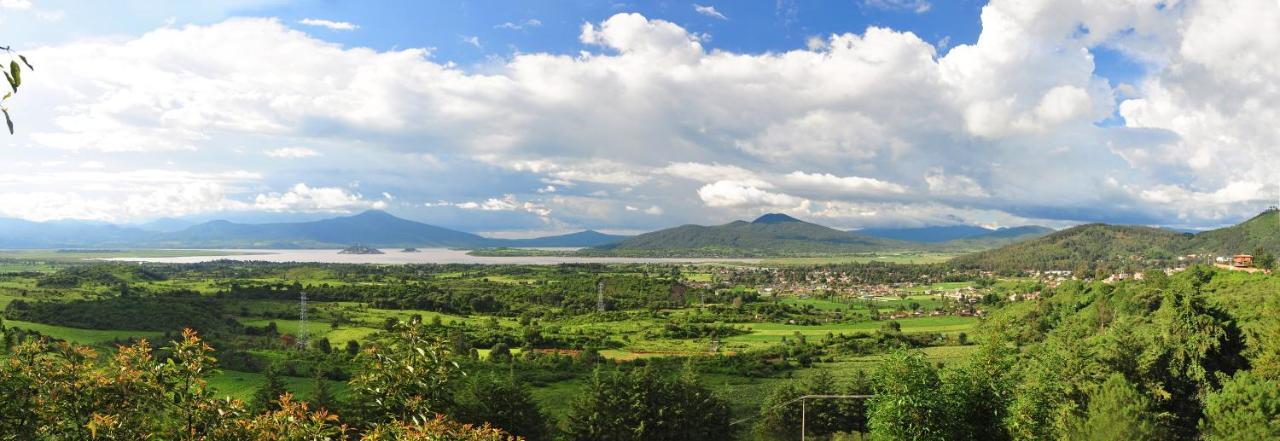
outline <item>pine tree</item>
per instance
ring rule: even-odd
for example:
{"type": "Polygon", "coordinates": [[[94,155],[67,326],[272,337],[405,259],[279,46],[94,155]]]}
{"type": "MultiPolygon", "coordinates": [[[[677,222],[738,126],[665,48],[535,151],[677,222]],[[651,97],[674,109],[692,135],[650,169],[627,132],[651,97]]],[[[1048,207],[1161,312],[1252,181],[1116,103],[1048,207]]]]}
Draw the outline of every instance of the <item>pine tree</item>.
{"type": "Polygon", "coordinates": [[[265,383],[256,390],[252,398],[252,408],[256,411],[261,412],[279,409],[278,397],[288,391],[279,376],[277,366],[272,365],[264,372],[265,378],[265,383]]]}
{"type": "Polygon", "coordinates": [[[1156,419],[1150,400],[1120,374],[1113,374],[1091,394],[1086,417],[1076,428],[1070,439],[1090,440],[1140,441],[1164,439],[1163,432],[1156,419]]]}
{"type": "Polygon", "coordinates": [[[337,404],[336,398],[333,394],[332,389],[328,381],[317,371],[313,379],[314,383],[314,393],[311,402],[312,408],[318,410],[325,410],[334,411],[337,404]]]}

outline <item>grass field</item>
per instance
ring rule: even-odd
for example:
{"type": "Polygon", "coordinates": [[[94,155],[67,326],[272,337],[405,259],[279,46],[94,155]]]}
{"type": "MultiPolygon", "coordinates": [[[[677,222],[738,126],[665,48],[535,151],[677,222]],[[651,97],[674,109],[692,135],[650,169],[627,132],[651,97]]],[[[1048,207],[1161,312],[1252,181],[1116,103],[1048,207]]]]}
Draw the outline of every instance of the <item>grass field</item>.
{"type": "Polygon", "coordinates": [[[155,341],[163,335],[154,331],[104,330],[83,329],[13,320],[4,320],[4,326],[12,328],[18,328],[36,331],[51,337],[89,345],[112,341],[117,339],[124,340],[132,337],[136,338],[145,337],[155,341]]]}
{"type": "MultiPolygon", "coordinates": [[[[723,340],[728,343],[775,343],[780,341],[782,337],[791,337],[798,334],[808,337],[821,337],[829,333],[836,334],[858,332],[871,332],[877,330],[888,321],[866,321],[864,322],[831,324],[811,326],[778,324],[774,323],[739,323],[738,325],[750,328],[751,333],[727,338],[723,340]]],[[[970,317],[939,316],[941,317],[922,317],[897,320],[904,333],[929,332],[950,333],[971,331],[977,323],[977,319],[970,317]]]]}
{"type": "MultiPolygon", "coordinates": [[[[255,390],[265,383],[265,376],[261,374],[229,370],[221,370],[209,379],[209,387],[221,396],[238,399],[246,401],[250,400],[255,390]]],[[[299,399],[308,400],[315,392],[315,379],[281,376],[281,380],[285,383],[286,389],[295,394],[299,399]]],[[[324,380],[329,382],[333,393],[340,397],[345,397],[347,390],[347,384],[343,382],[324,380]]]]}

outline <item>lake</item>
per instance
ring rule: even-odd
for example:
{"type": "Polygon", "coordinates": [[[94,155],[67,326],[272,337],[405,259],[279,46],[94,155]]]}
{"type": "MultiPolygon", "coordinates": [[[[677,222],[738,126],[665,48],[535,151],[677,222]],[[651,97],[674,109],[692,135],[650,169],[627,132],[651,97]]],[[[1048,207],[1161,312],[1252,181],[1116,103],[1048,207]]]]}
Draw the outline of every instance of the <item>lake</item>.
{"type": "Polygon", "coordinates": [[[701,263],[724,262],[757,263],[760,259],[703,258],[665,258],[609,257],[537,256],[468,256],[468,250],[458,250],[442,248],[422,248],[417,252],[403,252],[399,249],[380,249],[385,254],[340,254],[338,249],[276,250],[246,249],[187,250],[192,251],[209,251],[210,255],[197,255],[173,257],[131,257],[127,256],[106,258],[101,260],[136,262],[179,263],[199,263],[220,260],[313,263],[398,264],[518,264],[547,265],[567,263],[701,263]],[[237,255],[227,253],[246,253],[237,255]]]}

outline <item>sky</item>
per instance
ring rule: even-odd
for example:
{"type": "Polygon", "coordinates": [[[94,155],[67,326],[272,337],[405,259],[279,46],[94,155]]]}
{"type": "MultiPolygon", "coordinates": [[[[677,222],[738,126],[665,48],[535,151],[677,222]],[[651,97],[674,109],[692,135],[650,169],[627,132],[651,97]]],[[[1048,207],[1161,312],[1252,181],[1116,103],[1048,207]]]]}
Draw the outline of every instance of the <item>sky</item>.
{"type": "Polygon", "coordinates": [[[18,133],[0,140],[0,216],[38,221],[73,219],[127,224],[225,219],[253,222],[312,219],[376,209],[436,225],[508,238],[583,230],[633,233],[689,223],[716,224],[776,211],[842,229],[967,224],[993,227],[1035,224],[1060,227],[1095,221],[1201,229],[1239,222],[1277,203],[1280,101],[1280,38],[1270,32],[1280,20],[1280,3],[1273,0],[911,0],[624,2],[241,0],[218,2],[0,0],[0,24],[9,45],[33,62],[17,95],[7,101],[18,133]]]}

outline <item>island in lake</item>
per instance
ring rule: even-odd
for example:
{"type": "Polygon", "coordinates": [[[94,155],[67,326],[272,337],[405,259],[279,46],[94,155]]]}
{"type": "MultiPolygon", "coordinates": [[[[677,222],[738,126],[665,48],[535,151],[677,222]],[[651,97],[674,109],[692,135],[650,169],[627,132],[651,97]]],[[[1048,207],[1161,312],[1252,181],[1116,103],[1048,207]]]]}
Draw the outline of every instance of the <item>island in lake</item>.
{"type": "Polygon", "coordinates": [[[367,255],[384,254],[383,252],[375,248],[365,246],[361,245],[354,245],[339,251],[339,254],[362,254],[367,255]]]}

